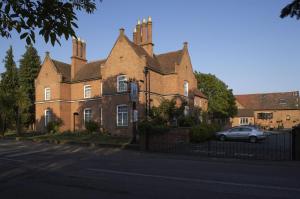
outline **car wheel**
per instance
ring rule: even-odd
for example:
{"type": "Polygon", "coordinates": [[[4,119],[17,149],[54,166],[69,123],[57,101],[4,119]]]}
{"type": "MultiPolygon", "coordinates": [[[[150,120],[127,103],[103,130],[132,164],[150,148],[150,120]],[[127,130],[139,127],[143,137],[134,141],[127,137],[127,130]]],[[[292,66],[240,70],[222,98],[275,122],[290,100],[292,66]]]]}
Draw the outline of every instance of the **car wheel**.
{"type": "Polygon", "coordinates": [[[227,138],[223,135],[222,134],[219,138],[220,141],[225,141],[226,139],[227,138]]]}
{"type": "Polygon", "coordinates": [[[250,142],[252,143],[256,143],[257,142],[257,138],[255,136],[251,136],[249,139],[250,142]]]}

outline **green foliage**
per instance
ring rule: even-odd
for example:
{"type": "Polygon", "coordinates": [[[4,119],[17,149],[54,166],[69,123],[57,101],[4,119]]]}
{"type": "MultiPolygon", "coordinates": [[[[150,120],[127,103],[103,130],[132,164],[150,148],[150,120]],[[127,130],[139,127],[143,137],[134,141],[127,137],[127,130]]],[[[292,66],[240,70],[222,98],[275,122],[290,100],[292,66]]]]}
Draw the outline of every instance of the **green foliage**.
{"type": "Polygon", "coordinates": [[[93,13],[96,8],[96,0],[70,0],[66,1],[60,0],[51,0],[41,1],[27,0],[23,1],[7,0],[0,1],[0,33],[2,37],[11,37],[11,33],[14,29],[20,35],[20,39],[25,39],[28,45],[35,42],[35,34],[39,29],[39,34],[43,36],[46,43],[50,40],[53,46],[56,42],[60,44],[60,39],[63,35],[67,39],[71,36],[76,36],[74,29],[78,27],[76,23],[77,19],[77,15],[76,11],[80,11],[83,10],[88,13],[93,13]]]}
{"type": "Polygon", "coordinates": [[[13,128],[14,126],[17,131],[17,134],[20,134],[22,129],[23,123],[27,120],[28,114],[26,114],[29,104],[29,99],[27,95],[27,91],[26,91],[24,86],[20,84],[20,80],[17,68],[14,59],[12,46],[7,50],[7,54],[4,60],[5,66],[6,71],[2,75],[0,86],[0,100],[1,104],[0,105],[2,125],[2,131],[4,131],[8,128],[13,128]]]}
{"type": "Polygon", "coordinates": [[[287,17],[288,16],[293,17],[295,16],[299,21],[300,17],[300,0],[293,0],[290,4],[286,5],[281,11],[281,13],[280,17],[283,18],[287,17]]]}
{"type": "Polygon", "coordinates": [[[232,117],[236,115],[237,113],[237,108],[235,102],[235,98],[231,89],[228,89],[228,86],[214,75],[210,74],[205,74],[197,72],[195,72],[195,75],[197,79],[198,85],[198,89],[202,91],[208,98],[208,112],[213,118],[217,118],[219,119],[232,117]]]}
{"type": "Polygon", "coordinates": [[[196,142],[196,143],[200,142],[204,142],[210,140],[214,138],[216,132],[220,130],[220,128],[218,125],[212,124],[202,123],[202,124],[192,127],[190,134],[191,143],[192,142],[196,142]]]}
{"type": "Polygon", "coordinates": [[[59,133],[59,129],[62,125],[63,124],[61,119],[57,119],[57,120],[49,122],[48,123],[46,126],[47,132],[47,133],[51,133],[53,134],[55,133],[59,133]]]}
{"type": "Polygon", "coordinates": [[[94,121],[89,121],[85,122],[85,127],[89,134],[90,133],[99,132],[99,128],[100,128],[98,123],[94,121]]]}
{"type": "Polygon", "coordinates": [[[140,122],[139,121],[138,127],[139,133],[142,134],[148,133],[155,134],[160,134],[168,132],[171,129],[165,125],[160,124],[156,124],[155,121],[149,121],[145,120],[140,122]]]}
{"type": "Polygon", "coordinates": [[[34,81],[38,74],[40,68],[41,62],[36,49],[33,46],[29,45],[31,46],[26,46],[26,52],[25,52],[20,60],[19,79],[19,83],[22,88],[22,89],[26,94],[27,99],[28,97],[28,103],[26,109],[28,110],[23,114],[27,114],[27,118],[24,122],[27,127],[35,122],[35,104],[34,106],[35,98],[35,90],[34,81]]]}

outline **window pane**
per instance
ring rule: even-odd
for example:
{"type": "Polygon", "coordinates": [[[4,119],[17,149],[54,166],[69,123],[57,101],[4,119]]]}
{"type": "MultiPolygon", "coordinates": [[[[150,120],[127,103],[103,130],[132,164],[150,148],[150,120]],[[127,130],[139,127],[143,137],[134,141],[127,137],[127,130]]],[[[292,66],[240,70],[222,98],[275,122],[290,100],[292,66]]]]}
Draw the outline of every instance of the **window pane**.
{"type": "Polygon", "coordinates": [[[121,106],[117,106],[117,125],[120,126],[127,126],[128,124],[128,109],[127,105],[123,105],[121,106]]]}

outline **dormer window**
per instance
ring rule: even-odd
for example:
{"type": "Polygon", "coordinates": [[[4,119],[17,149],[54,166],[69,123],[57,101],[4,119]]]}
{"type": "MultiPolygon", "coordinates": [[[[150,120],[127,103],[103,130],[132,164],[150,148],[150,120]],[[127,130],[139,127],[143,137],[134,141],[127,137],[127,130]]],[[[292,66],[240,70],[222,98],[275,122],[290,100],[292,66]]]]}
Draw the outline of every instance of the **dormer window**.
{"type": "Polygon", "coordinates": [[[84,88],[84,98],[91,98],[91,86],[89,85],[85,85],[84,88]]]}
{"type": "Polygon", "coordinates": [[[117,92],[126,92],[127,90],[127,80],[126,75],[119,75],[117,78],[117,92]]]}
{"type": "Polygon", "coordinates": [[[186,81],[184,81],[184,96],[188,97],[188,88],[189,90],[188,86],[188,82],[186,81]]]}
{"type": "Polygon", "coordinates": [[[51,100],[51,89],[48,87],[44,89],[44,99],[47,100],[51,100]]]}

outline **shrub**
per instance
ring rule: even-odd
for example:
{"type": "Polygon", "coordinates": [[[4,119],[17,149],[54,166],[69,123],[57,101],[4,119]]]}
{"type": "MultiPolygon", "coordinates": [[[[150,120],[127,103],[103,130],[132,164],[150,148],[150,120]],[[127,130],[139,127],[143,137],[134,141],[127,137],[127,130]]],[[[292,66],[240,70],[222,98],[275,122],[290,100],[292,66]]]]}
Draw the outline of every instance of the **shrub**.
{"type": "Polygon", "coordinates": [[[152,121],[148,121],[144,120],[145,121],[141,121],[138,125],[138,129],[140,134],[150,133],[153,134],[160,134],[168,132],[171,129],[165,125],[157,124],[156,123],[152,121]]]}
{"type": "Polygon", "coordinates": [[[93,121],[87,121],[89,122],[85,122],[85,127],[88,133],[98,132],[100,127],[99,128],[99,124],[97,122],[93,121]]]}
{"type": "Polygon", "coordinates": [[[58,133],[59,131],[59,127],[62,126],[62,120],[58,119],[59,120],[49,122],[46,127],[47,131],[47,133],[58,133]]]}
{"type": "Polygon", "coordinates": [[[190,138],[191,142],[204,142],[210,140],[214,138],[216,132],[220,130],[220,128],[219,126],[214,124],[210,124],[202,123],[202,124],[192,127],[190,134],[191,137],[190,138]]]}
{"type": "Polygon", "coordinates": [[[191,116],[188,116],[184,117],[180,117],[178,120],[178,125],[181,127],[191,127],[195,125],[196,123],[195,119],[191,116]]]}

